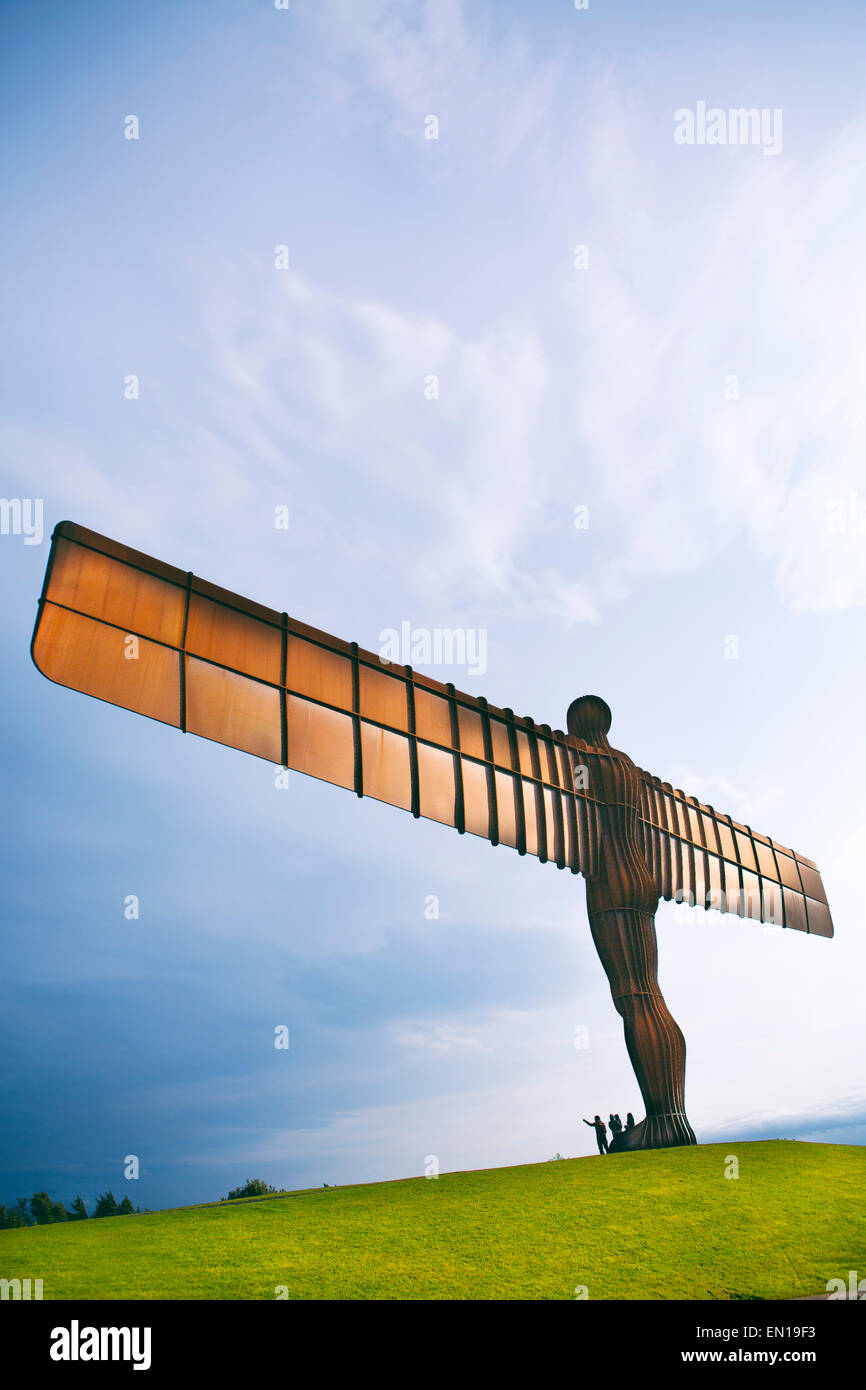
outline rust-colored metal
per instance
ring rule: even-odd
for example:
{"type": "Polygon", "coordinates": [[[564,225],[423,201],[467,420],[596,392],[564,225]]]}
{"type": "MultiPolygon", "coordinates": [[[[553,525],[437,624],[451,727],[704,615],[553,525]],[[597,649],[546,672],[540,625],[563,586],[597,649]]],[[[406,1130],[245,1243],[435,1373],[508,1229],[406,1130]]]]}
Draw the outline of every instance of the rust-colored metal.
{"type": "Polygon", "coordinates": [[[614,1135],[609,1151],[694,1144],[697,1140],[685,1114],[685,1041],[662,996],[657,977],[658,961],[655,915],[659,900],[659,889],[647,865],[637,838],[642,775],[628,756],[611,747],[607,737],[611,722],[611,710],[601,698],[585,695],[571,704],[567,718],[569,731],[585,745],[581,757],[588,779],[602,803],[599,868],[586,879],[587,908],[593,940],[609,981],[614,1004],[623,1021],[626,1045],[646,1107],[646,1118],[627,1132],[614,1135]]]}
{"type": "Polygon", "coordinates": [[[683,1110],[685,1044],[657,986],[654,914],[660,898],[682,901],[828,937],[834,933],[821,879],[814,863],[646,773],[606,741],[611,711],[598,697],[583,697],[570,707],[567,734],[443,684],[67,521],[54,531],[31,649],[34,662],[48,679],[124,708],[484,838],[585,876],[591,929],[625,1027],[626,1042],[647,1108],[647,1119],[622,1138],[624,1148],[696,1142],[683,1110]]]}

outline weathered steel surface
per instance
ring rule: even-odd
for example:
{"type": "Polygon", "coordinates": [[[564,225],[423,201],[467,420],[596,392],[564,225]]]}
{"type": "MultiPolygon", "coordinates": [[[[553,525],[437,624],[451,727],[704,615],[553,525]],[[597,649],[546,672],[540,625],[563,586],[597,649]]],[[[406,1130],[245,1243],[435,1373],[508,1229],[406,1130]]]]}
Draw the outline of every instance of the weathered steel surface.
{"type": "Polygon", "coordinates": [[[623,1021],[626,1045],[646,1108],[646,1120],[612,1139],[610,1153],[626,1149],[665,1147],[697,1143],[686,1115],[684,1094],[686,1050],[684,1036],[666,1006],[657,978],[658,962],[655,916],[660,894],[638,843],[638,815],[642,778],[630,757],[611,747],[607,737],[612,715],[604,700],[586,695],[571,704],[567,719],[569,731],[585,745],[580,757],[588,772],[588,781],[602,802],[599,864],[594,874],[586,876],[587,908],[593,940],[609,981],[614,1004],[623,1021]]]}

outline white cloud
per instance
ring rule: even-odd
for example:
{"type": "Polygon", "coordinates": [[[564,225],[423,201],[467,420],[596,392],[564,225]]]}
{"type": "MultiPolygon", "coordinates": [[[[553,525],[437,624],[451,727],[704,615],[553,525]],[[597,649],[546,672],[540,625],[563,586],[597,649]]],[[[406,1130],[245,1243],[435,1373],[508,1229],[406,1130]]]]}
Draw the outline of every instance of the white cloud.
{"type": "Polygon", "coordinates": [[[862,180],[864,131],[854,127],[809,163],[722,161],[708,148],[692,166],[704,205],[693,208],[666,151],[650,148],[637,120],[628,125],[609,90],[596,114],[590,149],[604,151],[605,176],[596,193],[590,267],[568,291],[574,310],[574,341],[585,362],[574,408],[577,432],[586,458],[616,512],[616,550],[611,570],[624,578],[696,568],[731,540],[743,538],[770,565],[781,602],[796,612],[837,610],[866,602],[866,551],[861,536],[832,534],[827,529],[828,505],[855,489],[866,502],[866,399],[861,388],[866,365],[866,284],[860,271],[860,231],[866,206],[862,180]],[[623,216],[624,193],[635,179],[634,216],[623,216]],[[739,398],[725,398],[726,381],[736,376],[739,398]]]}
{"type": "MultiPolygon", "coordinates": [[[[534,334],[501,327],[467,341],[434,317],[329,294],[297,274],[261,282],[253,299],[225,296],[210,305],[209,325],[222,386],[213,396],[220,419],[254,442],[262,459],[290,458],[300,445],[314,453],[328,472],[331,489],[360,490],[365,504],[357,519],[356,544],[381,561],[384,535],[395,567],[427,596],[460,595],[464,605],[479,597],[531,594],[538,582],[520,572],[515,560],[539,510],[544,490],[533,445],[548,379],[543,353],[534,334]],[[439,384],[425,396],[425,384],[435,375],[439,384]]],[[[563,602],[579,612],[582,600],[565,586],[563,602]]]]}
{"type": "Polygon", "coordinates": [[[424,120],[431,114],[440,118],[437,170],[426,165],[433,179],[450,156],[449,168],[503,169],[529,148],[545,147],[557,82],[565,70],[567,54],[560,49],[541,66],[519,24],[503,27],[492,7],[466,6],[459,0],[423,0],[410,6],[389,0],[368,0],[360,24],[358,10],[349,0],[339,0],[334,6],[322,7],[321,22],[327,26],[328,41],[349,63],[357,88],[356,102],[367,108],[374,92],[388,105],[391,132],[400,140],[403,157],[425,157],[424,120]]]}
{"type": "MultiPolygon", "coordinates": [[[[827,524],[829,506],[853,493],[866,505],[866,400],[860,387],[866,370],[866,283],[860,273],[863,131],[853,128],[809,162],[721,160],[713,147],[696,151],[694,186],[684,186],[676,150],[652,146],[658,135],[636,96],[623,101],[609,80],[570,101],[515,40],[501,60],[539,95],[537,117],[559,140],[558,165],[549,147],[532,149],[513,175],[516,198],[542,192],[545,225],[561,226],[564,248],[580,222],[590,245],[590,269],[572,273],[558,301],[551,294],[546,244],[515,248],[524,278],[539,283],[533,320],[484,312],[470,336],[436,314],[333,294],[295,274],[261,280],[260,294],[242,303],[226,301],[212,321],[220,366],[235,393],[229,409],[265,463],[273,464],[298,444],[310,450],[340,479],[362,471],[374,506],[400,512],[405,533],[387,535],[395,566],[426,595],[460,594],[466,604],[492,602],[503,612],[552,615],[564,622],[593,622],[646,576],[694,572],[731,544],[745,542],[770,569],[780,601],[795,612],[832,611],[866,602],[866,551],[860,533],[834,534],[827,524]],[[550,515],[568,516],[577,473],[593,482],[606,517],[597,552],[546,552],[550,515]],[[576,159],[564,134],[579,114],[583,133],[575,176],[592,195],[579,218],[563,173],[576,159]],[[439,376],[439,400],[423,400],[423,383],[431,372],[439,376]],[[738,398],[725,397],[735,377],[738,398]]],[[[478,61],[479,34],[470,42],[459,4],[420,6],[412,19],[388,4],[350,35],[368,78],[404,115],[427,104],[417,93],[445,80],[482,106],[505,108],[496,72],[478,61]]],[[[490,152],[489,130],[470,122],[461,135],[468,159],[490,152]]],[[[382,543],[359,524],[358,551],[373,555],[382,543]]],[[[473,247],[453,270],[471,286],[473,247]]]]}
{"type": "Polygon", "coordinates": [[[694,796],[705,805],[711,805],[720,813],[730,815],[742,824],[747,824],[760,833],[767,833],[764,826],[772,824],[775,812],[786,803],[782,786],[757,770],[752,769],[732,778],[708,773],[683,764],[675,764],[668,771],[665,779],[688,796],[694,796]]]}
{"type": "Polygon", "coordinates": [[[493,1049],[484,1043],[478,1035],[443,1024],[428,1026],[414,1026],[410,1025],[401,1025],[394,1033],[394,1041],[397,1046],[437,1052],[448,1052],[454,1050],[466,1050],[484,1053],[491,1053],[493,1049]]]}

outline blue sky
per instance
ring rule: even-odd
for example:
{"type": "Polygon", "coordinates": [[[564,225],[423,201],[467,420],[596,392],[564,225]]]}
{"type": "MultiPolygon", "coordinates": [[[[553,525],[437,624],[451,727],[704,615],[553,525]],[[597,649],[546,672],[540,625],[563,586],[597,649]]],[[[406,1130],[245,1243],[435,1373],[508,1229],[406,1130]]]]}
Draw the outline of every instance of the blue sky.
{"type": "Polygon", "coordinates": [[[581,1115],[640,1109],[617,1018],[589,938],[580,880],[296,775],[279,791],[269,766],[49,685],[29,662],[28,645],[52,525],[66,517],[369,648],[398,624],[487,630],[487,672],[428,667],[431,674],[560,728],[574,696],[597,691],[614,709],[613,740],[644,767],[818,861],[838,931],[831,943],[664,904],[658,913],[662,987],[688,1042],[687,1104],[700,1139],[786,1137],[866,1141],[862,1006],[862,688],[866,557],[863,21],[860,6],[732,5],[698,14],[688,5],[379,4],[239,3],[3,7],[5,165],[2,494],[44,499],[45,540],[1,535],[5,803],[0,1201],[43,1186],[64,1199],[112,1188],[151,1208],[216,1197],[249,1175],[290,1186],[408,1176],[436,1153],[443,1171],[591,1152],[581,1115]],[[783,148],[675,145],[674,112],[697,104],[782,110],[783,148]],[[827,522],[851,498],[853,523],[840,533],[827,522]],[[140,1156],[141,1179],[123,1181],[125,1155],[140,1156]],[[272,1047],[277,1024],[292,1032],[287,1053],[272,1047]],[[289,531],[273,528],[276,505],[290,507],[289,531]],[[141,900],[139,921],[123,919],[128,893],[141,900]],[[127,375],[139,376],[140,399],[124,399],[127,375]],[[127,115],[139,117],[140,139],[123,138],[127,115]]]}

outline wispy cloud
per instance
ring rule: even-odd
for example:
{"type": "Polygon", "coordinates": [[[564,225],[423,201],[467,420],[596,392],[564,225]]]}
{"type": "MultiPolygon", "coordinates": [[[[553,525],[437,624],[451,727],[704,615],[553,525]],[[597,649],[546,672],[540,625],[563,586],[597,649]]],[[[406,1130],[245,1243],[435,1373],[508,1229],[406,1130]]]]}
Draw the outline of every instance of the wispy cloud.
{"type": "Polygon", "coordinates": [[[866,602],[866,553],[861,536],[832,533],[831,506],[855,489],[865,502],[866,403],[859,385],[866,369],[866,287],[858,270],[860,230],[864,213],[864,130],[858,125],[806,161],[780,160],[775,168],[706,158],[690,167],[697,188],[687,195],[667,149],[651,143],[655,128],[643,129],[631,103],[631,123],[624,123],[618,96],[609,90],[594,114],[592,149],[604,152],[604,171],[593,207],[590,266],[568,290],[574,313],[573,338],[584,365],[575,402],[575,423],[584,456],[616,514],[617,545],[609,561],[612,575],[627,586],[647,574],[696,569],[733,541],[744,541],[771,568],[780,600],[796,612],[837,610],[866,602]],[[677,196],[685,212],[679,219],[666,215],[664,204],[677,196]],[[701,208],[689,205],[700,192],[701,208]]]}
{"type": "Polygon", "coordinates": [[[350,0],[337,0],[336,4],[322,7],[320,20],[336,53],[349,62],[359,100],[367,104],[374,93],[387,105],[392,133],[401,138],[403,157],[427,157],[427,167],[433,179],[446,177],[441,168],[502,170],[530,148],[535,154],[546,146],[549,135],[548,123],[559,79],[566,73],[569,44],[562,44],[541,63],[525,20],[499,16],[493,6],[467,5],[461,0],[423,0],[410,6],[389,0],[371,0],[360,17],[350,0]],[[430,168],[431,149],[424,149],[424,121],[430,115],[436,115],[453,157],[440,159],[438,171],[430,168]]]}
{"type": "MultiPolygon", "coordinates": [[[[549,373],[536,335],[503,327],[467,341],[435,317],[402,312],[378,303],[346,299],[315,286],[298,274],[261,282],[255,299],[225,298],[210,305],[209,326],[222,388],[213,393],[219,417],[257,443],[266,470],[268,458],[280,459],[283,469],[299,448],[313,453],[328,469],[327,491],[344,489],[344,496],[365,496],[354,543],[372,559],[381,550],[384,530],[393,566],[426,596],[463,595],[463,602],[532,593],[538,581],[521,576],[517,556],[530,533],[543,495],[534,443],[549,373]],[[397,511],[399,522],[389,526],[389,516],[397,511]]],[[[306,465],[305,493],[315,495],[306,465]]],[[[581,601],[568,590],[571,609],[581,601]]]]}
{"type": "Polygon", "coordinates": [[[764,1110],[738,1115],[714,1127],[703,1136],[705,1142],[738,1138],[745,1139],[803,1136],[815,1136],[832,1133],[841,1136],[834,1142],[845,1142],[844,1133],[851,1131],[850,1143],[863,1143],[866,1136],[866,1095],[858,1094],[840,1097],[820,1106],[804,1108],[800,1111],[780,1111],[764,1110]]]}
{"type": "Polygon", "coordinates": [[[394,1040],[397,1046],[437,1052],[448,1052],[454,1050],[466,1050],[490,1053],[493,1049],[485,1044],[478,1035],[446,1024],[438,1024],[430,1026],[413,1026],[409,1024],[399,1026],[394,1033],[394,1040]]]}

